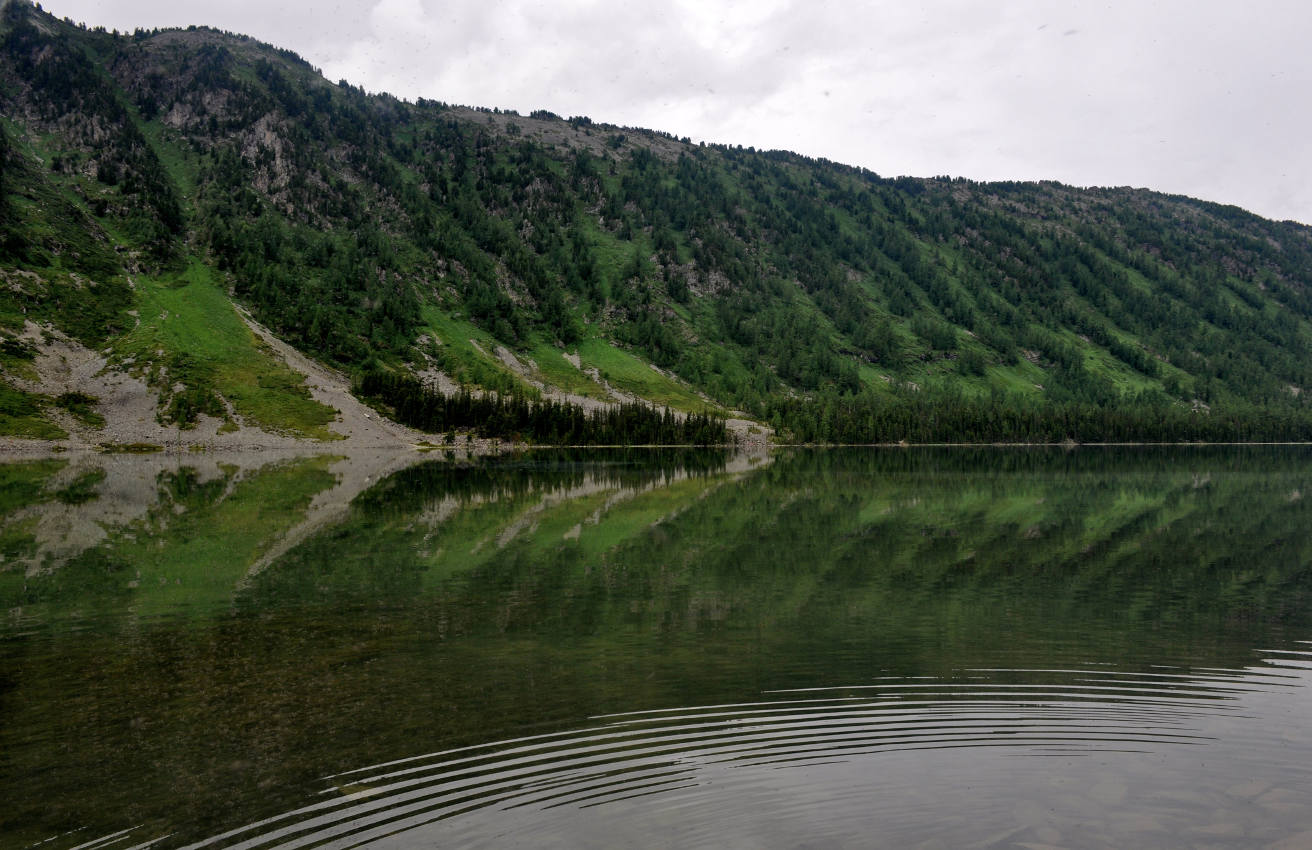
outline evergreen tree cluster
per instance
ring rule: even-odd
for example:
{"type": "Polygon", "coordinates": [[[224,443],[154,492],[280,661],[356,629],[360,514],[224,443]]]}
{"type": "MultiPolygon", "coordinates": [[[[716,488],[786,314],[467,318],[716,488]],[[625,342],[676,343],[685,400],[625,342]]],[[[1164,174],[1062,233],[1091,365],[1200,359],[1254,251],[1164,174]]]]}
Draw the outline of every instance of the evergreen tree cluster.
{"type": "Polygon", "coordinates": [[[1124,404],[1104,405],[1073,401],[1040,405],[1023,397],[971,398],[952,393],[910,392],[891,397],[867,395],[816,400],[780,399],[769,404],[769,415],[776,428],[788,438],[805,443],[869,444],[874,443],[1076,443],[1285,442],[1312,442],[1312,411],[1253,407],[1222,410],[1194,408],[1145,397],[1124,404]]]}
{"type": "Polygon", "coordinates": [[[642,403],[628,403],[587,411],[577,404],[547,400],[534,401],[517,394],[476,396],[466,390],[450,395],[428,388],[410,376],[371,370],[362,376],[355,390],[361,396],[386,405],[397,421],[428,433],[453,435],[458,430],[469,430],[483,437],[521,440],[550,445],[722,445],[731,442],[724,420],[710,413],[676,415],[667,408],[660,412],[642,403]]]}

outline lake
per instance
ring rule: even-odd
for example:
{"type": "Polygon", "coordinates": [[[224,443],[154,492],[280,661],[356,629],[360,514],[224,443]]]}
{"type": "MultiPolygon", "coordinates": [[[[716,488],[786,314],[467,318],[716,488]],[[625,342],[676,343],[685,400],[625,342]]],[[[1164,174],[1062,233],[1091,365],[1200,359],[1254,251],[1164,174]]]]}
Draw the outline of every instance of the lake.
{"type": "Polygon", "coordinates": [[[81,456],[0,464],[0,846],[86,849],[267,847],[1312,847],[1312,449],[1294,447],[1085,449],[827,449],[748,456],[694,450],[539,451],[489,458],[377,454],[351,457],[81,456]]]}

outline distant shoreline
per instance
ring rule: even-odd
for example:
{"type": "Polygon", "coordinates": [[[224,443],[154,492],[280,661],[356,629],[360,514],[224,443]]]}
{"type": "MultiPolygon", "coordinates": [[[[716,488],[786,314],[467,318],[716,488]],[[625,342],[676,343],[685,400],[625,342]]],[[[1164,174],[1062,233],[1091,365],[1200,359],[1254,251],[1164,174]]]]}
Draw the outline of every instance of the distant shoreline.
{"type": "Polygon", "coordinates": [[[122,457],[136,455],[183,457],[188,456],[262,455],[295,457],[371,453],[412,453],[417,456],[454,454],[459,459],[555,449],[589,450],[640,449],[738,449],[747,454],[757,454],[779,450],[864,448],[875,449],[959,448],[1060,448],[1068,450],[1084,448],[1211,447],[1258,447],[1263,446],[1312,447],[1311,441],[1164,442],[940,442],[798,443],[765,441],[703,445],[679,444],[642,444],[566,445],[523,443],[483,438],[451,444],[398,442],[363,444],[348,440],[328,442],[306,440],[291,442],[284,439],[269,443],[251,442],[239,445],[194,443],[117,445],[30,439],[18,437],[0,437],[0,461],[52,458],[93,454],[122,457]]]}

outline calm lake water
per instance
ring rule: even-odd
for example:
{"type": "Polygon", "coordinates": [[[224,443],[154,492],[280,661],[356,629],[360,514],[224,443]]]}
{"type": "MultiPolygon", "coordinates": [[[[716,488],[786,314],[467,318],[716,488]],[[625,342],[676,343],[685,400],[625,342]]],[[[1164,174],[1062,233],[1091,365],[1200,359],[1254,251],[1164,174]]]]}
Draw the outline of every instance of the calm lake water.
{"type": "Polygon", "coordinates": [[[48,848],[297,847],[1312,847],[1312,449],[1256,448],[814,450],[755,457],[684,451],[545,452],[482,460],[101,457],[3,464],[0,480],[0,846],[48,848]]]}

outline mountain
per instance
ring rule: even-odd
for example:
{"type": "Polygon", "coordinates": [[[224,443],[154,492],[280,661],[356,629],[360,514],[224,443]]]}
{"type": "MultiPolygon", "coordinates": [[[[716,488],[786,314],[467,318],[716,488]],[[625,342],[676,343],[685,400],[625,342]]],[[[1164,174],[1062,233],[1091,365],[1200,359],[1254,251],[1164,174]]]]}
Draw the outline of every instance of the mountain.
{"type": "MultiPolygon", "coordinates": [[[[637,399],[686,411],[739,412],[800,439],[1208,439],[1312,437],[1312,227],[1266,220],[1237,208],[1135,189],[879,176],[869,171],[783,152],[691,143],[673,135],[539,112],[526,115],[370,94],[346,82],[332,83],[296,55],[238,35],[202,28],[111,33],[60,20],[24,0],[10,0],[0,12],[0,196],[0,430],[47,437],[114,415],[103,396],[82,390],[54,393],[38,363],[43,342],[101,354],[100,368],[150,388],[162,422],[319,436],[334,414],[244,323],[243,311],[305,354],[356,377],[386,375],[412,393],[419,383],[595,404],[637,399]]],[[[371,401],[392,414],[404,407],[393,394],[371,401]]]]}

